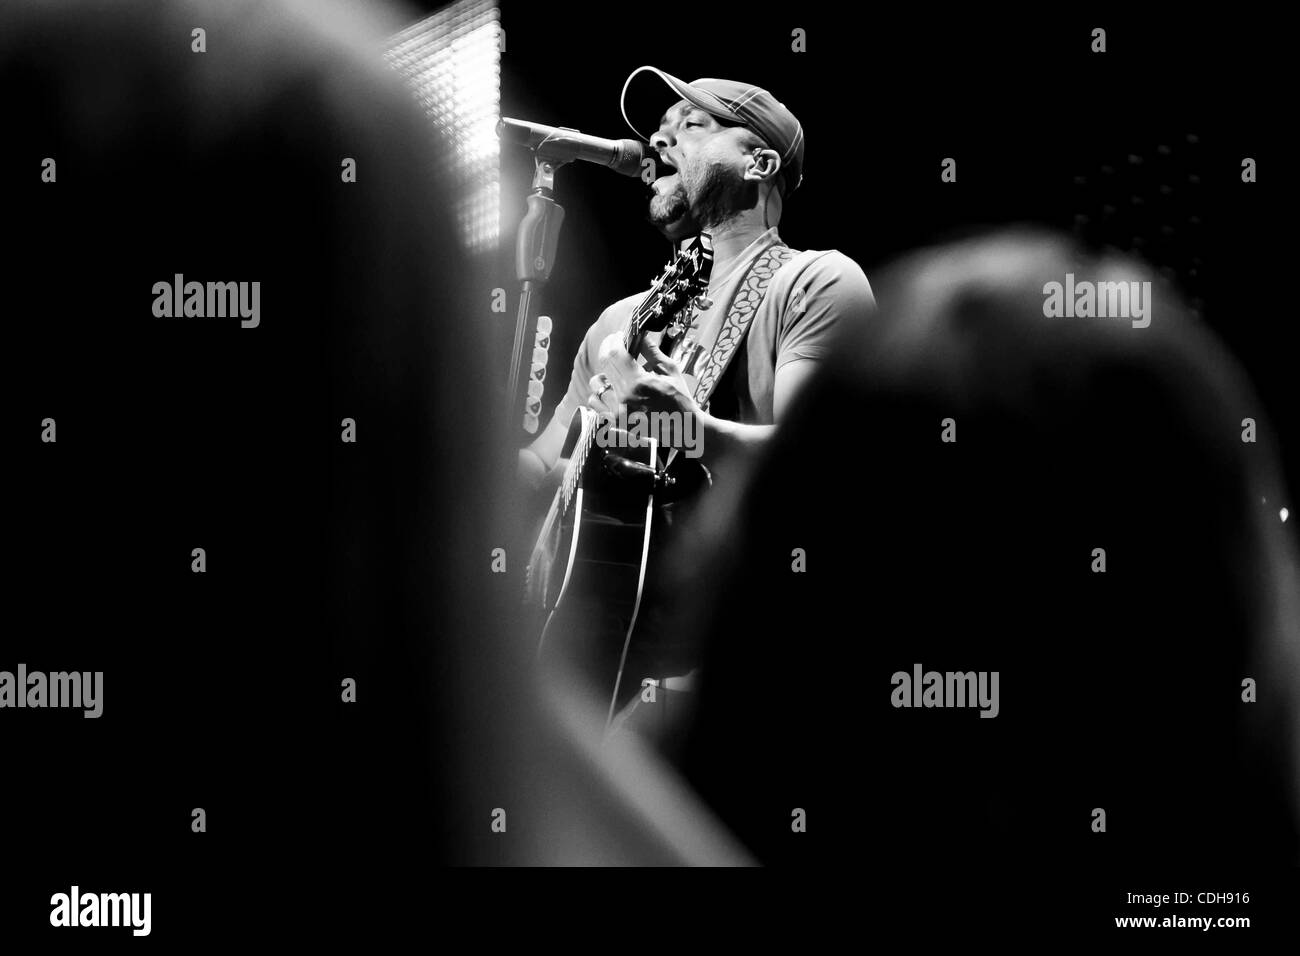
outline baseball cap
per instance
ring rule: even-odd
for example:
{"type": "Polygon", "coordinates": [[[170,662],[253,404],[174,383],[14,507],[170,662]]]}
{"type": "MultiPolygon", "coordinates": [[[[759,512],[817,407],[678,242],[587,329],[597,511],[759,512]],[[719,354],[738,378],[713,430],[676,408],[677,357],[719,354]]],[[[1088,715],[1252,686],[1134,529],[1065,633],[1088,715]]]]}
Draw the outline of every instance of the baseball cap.
{"type": "Polygon", "coordinates": [[[641,131],[645,127],[651,135],[658,129],[660,117],[673,102],[682,99],[720,119],[741,125],[755,133],[780,155],[787,196],[797,189],[802,180],[804,141],[802,126],[793,114],[768,91],[752,84],[717,78],[704,78],[688,83],[652,66],[642,66],[632,72],[625,83],[620,101],[624,119],[640,138],[649,142],[649,136],[641,131]],[[662,87],[650,80],[646,74],[655,74],[676,96],[670,100],[662,87]],[[637,116],[637,123],[629,116],[629,104],[637,116]]]}

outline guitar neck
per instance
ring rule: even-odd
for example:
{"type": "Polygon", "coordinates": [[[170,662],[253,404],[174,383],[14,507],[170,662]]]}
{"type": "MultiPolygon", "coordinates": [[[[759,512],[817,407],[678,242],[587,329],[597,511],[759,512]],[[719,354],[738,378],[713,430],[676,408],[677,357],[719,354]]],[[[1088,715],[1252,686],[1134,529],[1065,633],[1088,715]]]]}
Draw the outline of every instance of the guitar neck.
{"type": "Polygon", "coordinates": [[[639,353],[641,346],[646,334],[646,317],[639,306],[634,312],[623,341],[624,347],[628,354],[635,359],[639,353]]]}
{"type": "Polygon", "coordinates": [[[707,289],[712,263],[712,240],[703,234],[694,240],[688,248],[675,257],[663,274],[655,283],[646,297],[633,312],[623,343],[626,351],[634,358],[638,356],[646,334],[665,329],[673,319],[689,308],[690,300],[707,289]]]}

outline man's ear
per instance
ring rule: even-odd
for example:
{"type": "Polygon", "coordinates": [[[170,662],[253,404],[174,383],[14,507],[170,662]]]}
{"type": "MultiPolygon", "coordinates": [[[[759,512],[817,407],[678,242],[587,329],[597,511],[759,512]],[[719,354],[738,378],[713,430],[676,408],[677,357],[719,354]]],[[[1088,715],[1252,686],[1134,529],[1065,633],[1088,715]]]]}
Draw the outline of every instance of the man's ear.
{"type": "Polygon", "coordinates": [[[752,164],[746,169],[743,179],[751,181],[775,181],[781,169],[781,157],[775,150],[768,148],[756,148],[752,153],[752,164]]]}

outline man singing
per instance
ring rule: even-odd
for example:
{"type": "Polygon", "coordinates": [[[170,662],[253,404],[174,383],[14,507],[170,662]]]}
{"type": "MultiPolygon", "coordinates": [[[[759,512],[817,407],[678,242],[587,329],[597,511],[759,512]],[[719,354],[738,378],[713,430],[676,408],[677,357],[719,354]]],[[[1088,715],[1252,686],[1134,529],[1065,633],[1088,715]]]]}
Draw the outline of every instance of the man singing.
{"type": "Polygon", "coordinates": [[[708,292],[687,329],[663,354],[655,337],[644,347],[645,369],[624,351],[620,337],[644,290],[611,304],[589,329],[576,356],[569,388],[545,430],[519,457],[524,483],[537,488],[558,460],[570,420],[582,403],[603,414],[641,411],[695,416],[702,460],[711,467],[728,452],[759,444],[771,434],[798,389],[827,354],[832,340],[843,326],[867,321],[875,303],[862,268],[838,251],[790,251],[777,233],[784,203],[802,182],[804,132],[797,118],[767,91],[751,84],[721,79],[702,79],[689,83],[647,65],[630,74],[620,98],[624,117],[636,134],[658,122],[648,142],[673,173],[655,180],[647,217],[669,240],[686,241],[703,232],[711,236],[714,259],[708,292]],[[703,409],[696,399],[701,374],[720,365],[709,360],[739,291],[754,301],[762,276],[776,270],[741,339],[703,409]],[[635,80],[634,94],[655,94],[667,109],[660,116],[629,117],[629,91],[635,80]]]}
{"type": "MultiPolygon", "coordinates": [[[[868,321],[876,303],[862,268],[838,251],[791,251],[777,233],[783,204],[802,182],[804,132],[797,118],[764,88],[724,79],[700,79],[690,84],[648,65],[632,72],[620,99],[624,117],[638,136],[657,122],[649,142],[661,161],[675,171],[654,181],[647,218],[669,239],[683,246],[704,232],[711,238],[713,261],[707,293],[698,298],[670,339],[648,335],[641,349],[644,366],[626,352],[623,339],[631,315],[647,293],[633,294],[610,305],[589,329],[575,358],[570,385],[544,432],[519,455],[523,484],[539,489],[559,463],[570,421],[583,403],[604,417],[643,414],[648,421],[690,421],[680,434],[697,445],[686,450],[718,475],[717,463],[766,441],[841,332],[868,321]],[[647,112],[628,113],[643,101],[647,112]]],[[[662,737],[666,730],[667,701],[674,692],[691,690],[696,649],[680,644],[667,617],[672,600],[650,574],[626,671],[631,680],[615,682],[617,704],[629,704],[616,724],[662,737]],[[658,705],[639,712],[641,678],[652,675],[659,684],[658,705]]],[[[595,674],[610,672],[602,656],[618,651],[622,631],[589,646],[595,674]]],[[[599,629],[608,615],[598,608],[572,625],[599,629]]]]}

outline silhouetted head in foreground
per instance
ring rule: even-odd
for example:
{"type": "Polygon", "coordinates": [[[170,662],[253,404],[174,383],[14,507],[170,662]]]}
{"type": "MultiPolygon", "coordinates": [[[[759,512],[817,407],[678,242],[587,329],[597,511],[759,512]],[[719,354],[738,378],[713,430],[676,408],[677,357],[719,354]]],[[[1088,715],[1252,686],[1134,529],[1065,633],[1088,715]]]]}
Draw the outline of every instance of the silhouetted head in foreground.
{"type": "MultiPolygon", "coordinates": [[[[165,904],[171,924],[213,928],[203,885],[226,886],[234,872],[251,899],[314,899],[323,872],[340,899],[382,887],[376,872],[411,873],[444,863],[689,862],[702,846],[686,822],[654,812],[682,801],[653,796],[658,765],[635,754],[597,752],[599,717],[548,712],[508,609],[519,597],[490,561],[507,539],[495,452],[504,450],[488,414],[494,395],[485,324],[467,319],[484,279],[463,249],[452,196],[436,172],[450,148],[381,55],[387,38],[417,15],[388,5],[309,0],[244,3],[87,0],[55,4],[25,0],[0,7],[0,88],[9,108],[1,170],[10,225],[23,240],[6,293],[13,326],[12,415],[32,437],[44,417],[57,419],[57,444],[21,443],[13,549],[25,557],[13,586],[35,627],[7,642],[8,664],[105,672],[105,719],[16,731],[11,762],[41,786],[16,795],[24,826],[15,856],[50,860],[50,873],[23,872],[38,901],[111,860],[119,887],[170,882],[195,901],[187,914],[165,904]],[[257,283],[258,321],[156,310],[156,283],[257,283]],[[191,808],[204,807],[213,839],[196,844],[189,829],[191,808]],[[191,573],[192,548],[206,551],[206,572],[191,573]]],[[[375,910],[349,901],[349,913],[340,925],[368,925],[375,910]]]]}
{"type": "Polygon", "coordinates": [[[1010,233],[924,251],[896,265],[880,282],[881,319],[851,340],[803,395],[743,491],[718,515],[701,558],[713,569],[700,628],[711,640],[695,723],[680,764],[711,805],[764,863],[862,858],[874,866],[929,867],[974,874],[1010,860],[1065,863],[1297,860],[1297,579],[1294,552],[1277,513],[1283,497],[1266,414],[1233,361],[1158,282],[1132,290],[1150,298],[1149,325],[1121,318],[1047,316],[1048,283],[1153,280],[1132,261],[1093,259],[1052,234],[1010,233]],[[928,672],[974,674],[984,705],[953,707],[962,678],[925,699],[928,672]],[[796,807],[807,811],[807,833],[791,832],[796,807]],[[1255,702],[1245,702],[1243,681],[1253,681],[1255,702]]]}

